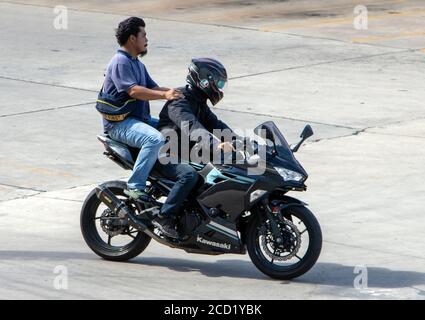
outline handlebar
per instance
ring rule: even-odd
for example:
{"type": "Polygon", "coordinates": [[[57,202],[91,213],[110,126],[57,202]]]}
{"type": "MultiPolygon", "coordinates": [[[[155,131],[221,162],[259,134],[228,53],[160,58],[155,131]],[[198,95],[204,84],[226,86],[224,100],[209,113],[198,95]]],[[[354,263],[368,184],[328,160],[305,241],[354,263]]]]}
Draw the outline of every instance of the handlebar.
{"type": "MultiPolygon", "coordinates": [[[[258,151],[258,145],[257,141],[250,140],[249,138],[245,137],[244,140],[239,139],[233,140],[231,144],[235,150],[228,152],[220,152],[221,156],[220,159],[222,164],[232,164],[236,161],[242,159],[245,163],[246,161],[249,165],[253,165],[257,164],[260,158],[258,154],[256,154],[258,151]],[[238,158],[238,154],[240,155],[239,159],[238,158]]],[[[202,147],[200,143],[196,143],[193,148],[194,152],[199,152],[202,147]]]]}

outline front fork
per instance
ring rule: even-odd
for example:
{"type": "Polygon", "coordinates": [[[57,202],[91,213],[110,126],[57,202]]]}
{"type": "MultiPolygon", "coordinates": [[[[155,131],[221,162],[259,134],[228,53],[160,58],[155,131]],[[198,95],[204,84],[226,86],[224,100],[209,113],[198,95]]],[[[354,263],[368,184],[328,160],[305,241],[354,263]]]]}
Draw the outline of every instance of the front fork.
{"type": "MultiPolygon", "coordinates": [[[[265,217],[269,220],[273,237],[278,245],[283,241],[281,231],[279,226],[278,221],[283,222],[284,218],[282,212],[288,208],[294,206],[305,206],[300,203],[282,203],[275,205],[272,200],[272,206],[270,206],[269,198],[265,198],[262,202],[261,206],[263,206],[265,210],[262,210],[262,212],[265,212],[265,217]],[[276,220],[277,217],[277,221],[276,220]]],[[[289,220],[293,220],[290,217],[289,220]]]]}

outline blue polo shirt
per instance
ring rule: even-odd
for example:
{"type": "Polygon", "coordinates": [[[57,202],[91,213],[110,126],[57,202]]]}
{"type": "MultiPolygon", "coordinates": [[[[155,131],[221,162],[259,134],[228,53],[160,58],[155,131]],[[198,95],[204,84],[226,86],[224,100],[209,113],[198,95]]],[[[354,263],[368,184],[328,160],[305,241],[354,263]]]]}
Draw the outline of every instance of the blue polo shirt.
{"type": "MultiPolygon", "coordinates": [[[[126,52],[120,49],[117,52],[111,60],[106,71],[103,87],[104,92],[118,98],[126,96],[126,92],[132,87],[136,85],[142,86],[151,89],[158,86],[148,73],[143,63],[138,59],[133,57],[126,52]]],[[[146,122],[151,119],[149,101],[137,100],[137,107],[131,114],[131,116],[146,122]]],[[[107,131],[113,127],[114,123],[103,119],[104,130],[107,131]]]]}

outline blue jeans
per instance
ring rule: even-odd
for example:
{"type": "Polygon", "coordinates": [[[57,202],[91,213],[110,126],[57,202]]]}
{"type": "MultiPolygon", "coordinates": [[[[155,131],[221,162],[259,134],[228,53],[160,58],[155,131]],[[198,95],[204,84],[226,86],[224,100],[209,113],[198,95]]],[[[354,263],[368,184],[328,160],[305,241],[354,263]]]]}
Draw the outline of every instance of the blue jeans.
{"type": "Polygon", "coordinates": [[[164,165],[157,162],[154,168],[158,171],[168,179],[175,181],[175,183],[170,192],[164,204],[161,208],[161,214],[168,216],[173,216],[175,217],[179,215],[181,207],[184,201],[188,196],[197,183],[198,179],[198,174],[194,168],[188,164],[181,163],[177,164],[171,164],[171,163],[164,165]]]}
{"type": "Polygon", "coordinates": [[[132,147],[141,149],[135,162],[132,173],[127,183],[128,189],[136,189],[143,190],[146,186],[146,181],[152,168],[157,160],[158,152],[165,141],[165,140],[161,133],[152,126],[150,125],[156,125],[157,120],[153,119],[149,124],[135,118],[130,117],[113,125],[113,128],[108,131],[109,136],[116,141],[126,144],[132,147]]]}

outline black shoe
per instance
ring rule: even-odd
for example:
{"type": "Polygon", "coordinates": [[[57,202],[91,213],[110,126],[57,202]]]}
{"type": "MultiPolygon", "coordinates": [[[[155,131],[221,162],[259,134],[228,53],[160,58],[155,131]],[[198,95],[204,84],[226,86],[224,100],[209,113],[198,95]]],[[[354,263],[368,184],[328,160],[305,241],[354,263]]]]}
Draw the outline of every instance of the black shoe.
{"type": "Polygon", "coordinates": [[[177,232],[175,227],[176,227],[175,219],[174,218],[158,214],[156,218],[152,220],[152,224],[155,226],[165,235],[172,238],[177,238],[179,237],[178,232],[177,232]]]}

